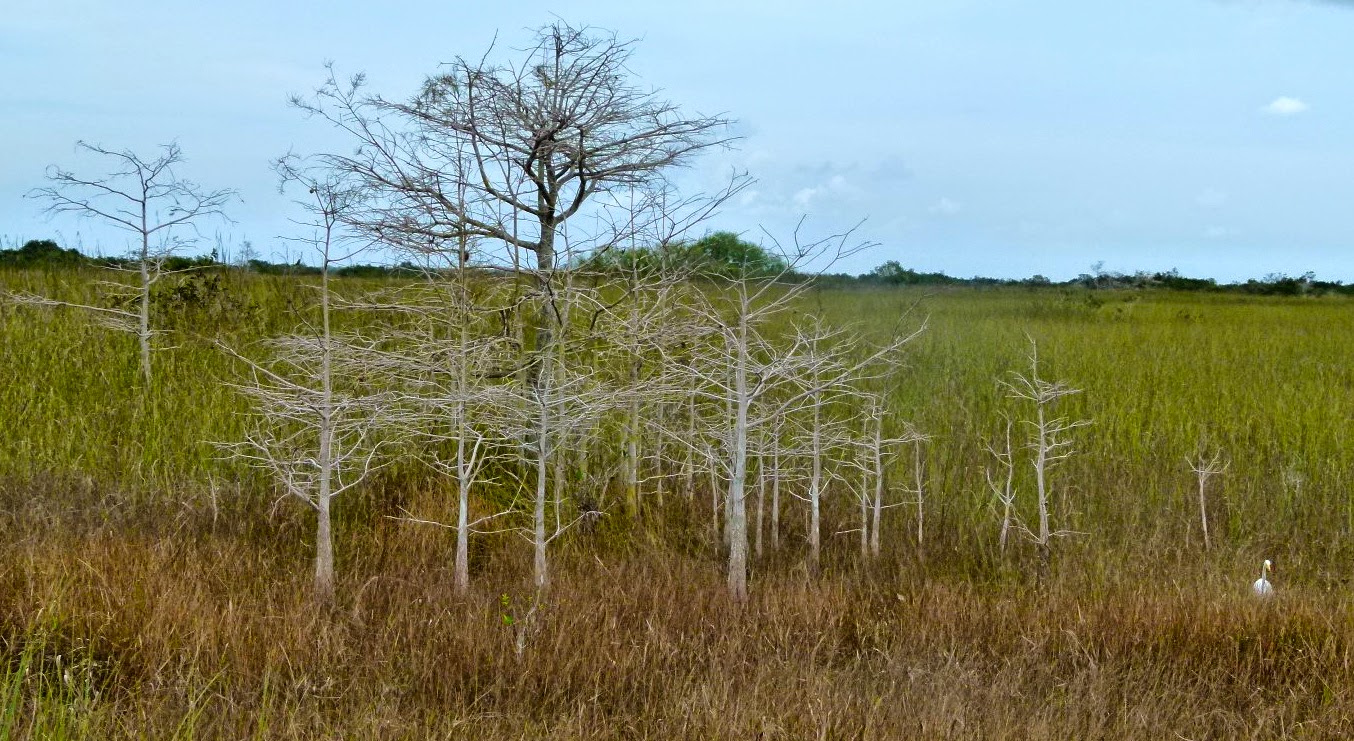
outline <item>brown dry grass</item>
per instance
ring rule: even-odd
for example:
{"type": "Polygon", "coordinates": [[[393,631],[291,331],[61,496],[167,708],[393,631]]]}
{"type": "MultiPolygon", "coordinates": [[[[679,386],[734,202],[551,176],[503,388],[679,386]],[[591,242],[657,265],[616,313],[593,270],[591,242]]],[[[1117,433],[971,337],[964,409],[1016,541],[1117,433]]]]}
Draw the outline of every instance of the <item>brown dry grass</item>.
{"type": "Polygon", "coordinates": [[[646,547],[608,548],[609,532],[593,533],[562,549],[553,586],[532,614],[524,547],[507,539],[482,545],[476,592],[461,600],[450,592],[446,535],[383,520],[349,524],[340,603],[327,613],[311,604],[300,517],[265,531],[214,523],[205,511],[186,512],[165,532],[147,532],[134,512],[99,522],[75,506],[55,515],[32,490],[24,505],[11,498],[0,557],[0,631],[22,702],[15,725],[21,737],[186,738],[1317,738],[1354,734],[1354,608],[1345,599],[1290,589],[1270,604],[1248,600],[1243,580],[1176,567],[1171,581],[1153,584],[1146,575],[1108,581],[1070,568],[1043,592],[996,572],[981,583],[952,573],[940,556],[924,567],[907,559],[903,547],[875,566],[846,566],[845,548],[826,575],[810,582],[791,553],[760,567],[749,605],[730,604],[713,557],[661,543],[646,547]],[[15,678],[24,651],[38,659],[25,678],[15,678]],[[53,713],[78,714],[79,725],[53,723],[53,713]],[[77,672],[63,677],[55,656],[77,672]]]}

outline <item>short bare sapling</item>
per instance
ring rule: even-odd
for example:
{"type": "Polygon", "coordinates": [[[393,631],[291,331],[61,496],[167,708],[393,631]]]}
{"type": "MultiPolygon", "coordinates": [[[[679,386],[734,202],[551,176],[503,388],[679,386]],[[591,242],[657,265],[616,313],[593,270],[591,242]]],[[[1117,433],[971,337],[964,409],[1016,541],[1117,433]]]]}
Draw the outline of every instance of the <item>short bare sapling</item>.
{"type": "Polygon", "coordinates": [[[1067,417],[1055,415],[1055,406],[1061,399],[1082,392],[1062,382],[1048,381],[1040,376],[1037,342],[1030,340],[1029,374],[1013,373],[1010,378],[1001,382],[1009,398],[1033,404],[1033,417],[1021,420],[1029,432],[1026,447],[1032,454],[1030,462],[1034,474],[1038,525],[1033,529],[1016,519],[1015,527],[1037,546],[1039,553],[1041,582],[1048,577],[1051,561],[1051,546],[1053,539],[1079,533],[1053,526],[1051,470],[1074,453],[1071,432],[1089,424],[1089,420],[1072,420],[1067,417]]]}

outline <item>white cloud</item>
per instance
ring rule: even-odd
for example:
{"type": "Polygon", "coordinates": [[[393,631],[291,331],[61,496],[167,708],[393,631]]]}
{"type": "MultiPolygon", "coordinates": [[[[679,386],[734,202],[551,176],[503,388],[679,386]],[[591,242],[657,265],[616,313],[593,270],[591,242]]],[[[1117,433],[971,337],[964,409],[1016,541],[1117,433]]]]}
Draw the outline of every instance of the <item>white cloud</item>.
{"type": "Polygon", "coordinates": [[[858,192],[843,175],[837,174],[829,177],[822,184],[800,188],[792,197],[794,203],[801,208],[806,208],[821,197],[826,197],[830,201],[854,195],[858,192]]]}
{"type": "Polygon", "coordinates": [[[1228,193],[1212,188],[1206,188],[1195,197],[1196,204],[1204,208],[1219,208],[1226,204],[1228,200],[1228,193]]]}
{"type": "Polygon", "coordinates": [[[962,204],[947,197],[943,197],[928,209],[930,213],[948,216],[956,215],[962,211],[962,204]]]}
{"type": "Polygon", "coordinates": [[[807,187],[801,189],[794,194],[793,200],[796,205],[802,207],[807,207],[812,201],[822,190],[818,188],[807,187]]]}
{"type": "Polygon", "coordinates": [[[1297,98],[1286,96],[1280,96],[1266,106],[1263,110],[1268,114],[1280,116],[1291,116],[1303,113],[1309,110],[1309,106],[1303,101],[1297,98]]]}

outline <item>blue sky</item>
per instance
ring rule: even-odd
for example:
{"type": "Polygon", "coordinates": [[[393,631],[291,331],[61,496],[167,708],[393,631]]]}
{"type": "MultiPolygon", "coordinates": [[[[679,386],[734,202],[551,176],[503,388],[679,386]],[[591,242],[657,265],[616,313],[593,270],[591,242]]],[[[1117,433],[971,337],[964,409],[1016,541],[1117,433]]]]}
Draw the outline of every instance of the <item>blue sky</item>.
{"type": "Polygon", "coordinates": [[[279,257],[293,207],[277,190],[267,162],[280,154],[346,147],[332,132],[287,107],[287,96],[316,88],[330,59],[342,73],[366,71],[373,91],[405,98],[441,62],[482,53],[497,33],[500,48],[524,45],[532,28],[558,17],[640,39],[631,64],[637,78],[692,111],[728,113],[743,138],[734,151],[709,153],[680,177],[687,189],[708,187],[732,167],[749,170],[759,181],[710,226],[784,236],[804,214],[809,232],[827,234],[866,219],[858,234],[880,245],[839,268],[859,273],[887,260],[957,275],[1073,277],[1101,261],[1110,272],[1169,269],[1231,281],[1277,272],[1354,280],[1354,2],[1290,0],[1138,0],[1128,3],[1027,0],[853,2],[743,1],[512,3],[294,1],[194,4],[164,1],[6,0],[0,19],[0,235],[12,241],[58,235],[113,254],[124,250],[123,238],[74,219],[48,220],[24,192],[43,183],[44,169],[55,163],[84,174],[99,164],[74,152],[77,139],[144,151],[176,139],[189,159],[180,173],[210,187],[233,187],[242,194],[222,232],[232,244],[248,238],[265,257],[279,257]]]}

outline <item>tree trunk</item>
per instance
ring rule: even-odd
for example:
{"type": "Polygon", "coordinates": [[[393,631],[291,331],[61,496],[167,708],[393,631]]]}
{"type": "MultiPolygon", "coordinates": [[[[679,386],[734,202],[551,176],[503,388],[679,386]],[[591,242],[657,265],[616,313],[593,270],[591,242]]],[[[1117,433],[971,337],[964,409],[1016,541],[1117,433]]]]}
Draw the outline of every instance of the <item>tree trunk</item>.
{"type": "Polygon", "coordinates": [[[778,550],[779,545],[780,499],[780,457],[779,440],[778,436],[772,439],[772,470],[771,474],[772,504],[770,529],[771,541],[771,547],[773,551],[778,550]]]}
{"type": "Polygon", "coordinates": [[[456,543],[453,578],[455,591],[459,596],[467,593],[469,586],[468,554],[469,520],[469,499],[471,480],[470,462],[466,460],[466,448],[468,433],[465,417],[464,402],[458,402],[455,421],[458,429],[457,450],[458,493],[457,514],[456,543]]]}
{"type": "Polygon", "coordinates": [[[731,596],[738,602],[745,602],[748,596],[747,581],[747,563],[748,547],[746,505],[744,494],[747,470],[748,410],[749,402],[747,384],[747,331],[745,324],[740,328],[743,340],[740,344],[739,355],[735,369],[734,387],[736,397],[734,427],[733,463],[727,503],[728,521],[727,533],[729,552],[728,583],[731,596]]]}
{"type": "Polygon", "coordinates": [[[317,515],[315,578],[314,585],[316,601],[323,605],[332,604],[334,593],[334,552],[331,525],[330,500],[323,493],[318,502],[317,515]]]}
{"type": "Polygon", "coordinates": [[[548,399],[543,398],[540,403],[537,434],[537,471],[536,494],[534,506],[534,530],[533,534],[534,556],[534,582],[537,589],[545,588],[548,580],[547,563],[546,519],[545,514],[547,494],[547,464],[549,453],[549,437],[550,417],[548,399]]]}
{"type": "Polygon", "coordinates": [[[882,453],[882,415],[875,420],[874,433],[872,444],[873,481],[874,485],[873,500],[873,521],[870,542],[870,551],[872,556],[879,557],[881,550],[882,502],[884,483],[884,477],[882,453]]]}
{"type": "Polygon", "coordinates": [[[870,475],[868,469],[863,469],[859,499],[859,537],[862,560],[868,559],[870,555],[870,535],[869,522],[870,506],[869,487],[870,475]]]}
{"type": "Polygon", "coordinates": [[[454,584],[455,592],[459,595],[465,595],[469,587],[468,554],[468,537],[469,533],[468,510],[468,482],[463,481],[458,488],[458,509],[456,547],[454,567],[454,584]]]}
{"type": "Polygon", "coordinates": [[[315,579],[315,592],[317,600],[324,605],[332,604],[334,592],[334,550],[331,520],[331,501],[333,489],[333,460],[334,412],[332,378],[332,353],[328,277],[328,246],[326,242],[325,261],[321,277],[322,321],[321,376],[322,390],[318,450],[319,482],[316,501],[317,515],[315,579]]]}
{"type": "Polygon", "coordinates": [[[809,542],[810,548],[808,565],[810,573],[816,576],[819,572],[821,556],[821,491],[822,469],[821,410],[819,403],[815,400],[813,410],[813,422],[811,432],[811,464],[812,468],[809,491],[810,507],[809,542]]]}
{"type": "MultiPolygon", "coordinates": [[[[639,400],[637,396],[630,400],[626,422],[625,509],[632,520],[638,520],[640,516],[639,473],[639,426],[640,410],[639,400]]],[[[637,393],[639,378],[639,364],[637,360],[631,365],[630,380],[632,393],[637,393]]]]}
{"type": "Polygon", "coordinates": [[[1206,474],[1199,474],[1199,506],[1200,510],[1202,534],[1206,551],[1210,550],[1211,546],[1209,533],[1205,491],[1207,478],[1206,474]]]}
{"type": "Polygon", "coordinates": [[[922,453],[922,443],[920,440],[914,443],[914,465],[916,500],[916,538],[919,557],[924,557],[925,550],[924,533],[924,505],[925,501],[924,488],[924,473],[922,453]]]}
{"type": "Polygon", "coordinates": [[[758,466],[755,534],[754,547],[754,556],[759,559],[763,556],[763,539],[765,512],[766,478],[767,473],[765,469],[764,458],[759,457],[758,466]]]}
{"type": "Polygon", "coordinates": [[[1051,538],[1050,529],[1049,507],[1045,476],[1046,471],[1047,441],[1047,429],[1044,410],[1041,403],[1037,408],[1037,446],[1034,467],[1036,476],[1037,500],[1039,519],[1039,531],[1038,540],[1043,560],[1047,561],[1047,552],[1051,538]]]}
{"type": "MultiPolygon", "coordinates": [[[[464,397],[469,391],[470,381],[466,355],[470,344],[470,325],[464,316],[458,321],[460,338],[459,352],[462,357],[458,359],[455,374],[459,393],[462,397],[454,407],[454,423],[457,433],[456,461],[458,482],[457,522],[453,580],[455,592],[459,595],[465,595],[469,588],[468,551],[469,525],[469,496],[473,478],[472,461],[467,460],[466,447],[469,438],[468,411],[464,397]]],[[[470,292],[467,283],[467,239],[463,234],[458,241],[458,263],[457,285],[462,312],[470,307],[470,292]]]]}
{"type": "MultiPolygon", "coordinates": [[[[723,532],[724,539],[723,543],[726,553],[731,547],[732,532],[727,526],[733,516],[732,510],[733,502],[731,497],[725,496],[723,503],[723,518],[726,525],[723,532]]],[[[735,420],[735,429],[737,425],[737,403],[730,403],[727,408],[728,417],[735,420]]],[[[742,441],[745,461],[746,455],[746,430],[744,425],[742,441]]],[[[738,443],[736,438],[734,442],[735,456],[738,443]]],[[[738,435],[737,429],[735,430],[735,439],[738,435]]]]}
{"type": "Polygon", "coordinates": [[[140,253],[140,276],[141,282],[138,330],[138,337],[140,348],[140,364],[142,377],[148,391],[152,380],[151,355],[150,305],[151,295],[151,285],[147,204],[144,196],[141,205],[142,241],[140,253]]]}

